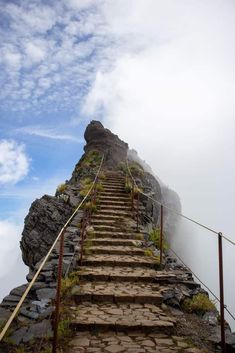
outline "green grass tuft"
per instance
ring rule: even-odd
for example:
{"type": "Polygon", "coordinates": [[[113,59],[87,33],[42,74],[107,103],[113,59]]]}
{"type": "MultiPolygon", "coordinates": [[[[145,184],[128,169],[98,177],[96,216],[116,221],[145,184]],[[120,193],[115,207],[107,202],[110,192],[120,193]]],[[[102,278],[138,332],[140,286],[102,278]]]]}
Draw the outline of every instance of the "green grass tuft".
{"type": "MultiPolygon", "coordinates": [[[[149,240],[153,242],[156,247],[156,248],[160,249],[160,230],[159,228],[155,228],[150,232],[149,236],[149,240]]],[[[164,238],[164,234],[163,236],[163,249],[164,251],[168,250],[169,246],[165,239],[164,238]]]]}
{"type": "Polygon", "coordinates": [[[213,311],[216,310],[215,304],[209,298],[206,294],[198,293],[200,294],[194,295],[192,299],[186,298],[188,299],[185,299],[182,305],[183,310],[190,313],[195,313],[199,315],[202,315],[209,311],[213,311]]]}

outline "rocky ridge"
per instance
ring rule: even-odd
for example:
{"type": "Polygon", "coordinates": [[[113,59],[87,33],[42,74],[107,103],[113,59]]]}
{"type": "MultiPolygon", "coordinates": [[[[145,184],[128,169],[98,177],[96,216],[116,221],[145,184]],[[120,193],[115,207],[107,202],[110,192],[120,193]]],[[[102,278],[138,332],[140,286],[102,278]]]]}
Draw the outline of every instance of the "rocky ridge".
{"type": "MultiPolygon", "coordinates": [[[[106,152],[103,169],[106,174],[111,170],[120,176],[121,188],[120,192],[113,196],[112,185],[107,187],[106,194],[99,196],[102,212],[93,215],[92,226],[99,235],[93,240],[92,247],[83,264],[84,266],[79,276],[84,283],[73,288],[74,305],[69,307],[75,314],[72,328],[83,325],[85,329],[95,325],[113,327],[116,332],[100,332],[95,338],[90,331],[78,332],[70,346],[72,352],[152,352],[175,352],[179,351],[191,353],[204,352],[204,333],[199,330],[200,325],[211,336],[215,343],[219,343],[218,326],[215,313],[209,313],[203,320],[182,312],[182,304],[186,298],[191,298],[197,294],[205,292],[194,281],[190,272],[170,257],[165,257],[165,271],[159,271],[155,264],[157,260],[145,257],[145,248],[151,248],[156,256],[159,252],[148,239],[148,231],[159,224],[159,208],[144,197],[140,201],[141,233],[144,239],[138,240],[135,234],[136,224],[130,213],[124,178],[126,171],[122,168],[127,156],[128,145],[102,126],[100,122],[93,121],[88,126],[85,133],[86,142],[85,153],[75,167],[70,180],[57,190],[55,196],[46,195],[33,203],[26,219],[21,241],[22,257],[29,267],[28,281],[30,281],[47,251],[57,235],[60,228],[71,214],[75,206],[81,201],[82,179],[87,178],[93,179],[100,161],[97,154],[93,155],[93,151],[106,152]],[[138,332],[132,327],[132,333],[128,331],[128,335],[122,332],[130,328],[130,321],[148,329],[138,332]],[[190,336],[195,344],[199,344],[199,348],[193,348],[184,340],[190,336]],[[190,330],[191,321],[198,321],[198,330],[190,330]],[[76,316],[77,306],[80,302],[81,315],[76,316]],[[122,321],[123,315],[131,316],[132,320],[122,321]],[[158,331],[152,329],[156,323],[162,322],[161,326],[157,325],[158,331]],[[120,322],[119,329],[117,330],[116,322],[120,322]],[[114,227],[119,222],[118,230],[114,227]],[[97,349],[97,343],[101,349],[97,349]],[[142,318],[144,312],[144,323],[142,318]]],[[[54,305],[57,272],[58,252],[56,248],[24,303],[6,341],[0,344],[0,353],[14,352],[16,345],[20,344],[27,350],[30,340],[41,340],[52,336],[51,321],[54,305]]],[[[80,271],[77,266],[80,250],[79,242],[80,232],[79,225],[83,216],[81,209],[66,231],[64,249],[63,272],[80,271]]],[[[130,161],[132,171],[139,186],[150,196],[171,203],[171,191],[166,195],[160,182],[150,173],[130,161]]],[[[26,288],[25,284],[14,289],[4,299],[0,306],[0,323],[4,323],[26,288]]],[[[176,225],[175,221],[169,219],[171,233],[176,225]]],[[[173,195],[179,207],[180,203],[177,195],[173,195]]],[[[229,340],[233,343],[233,339],[228,328],[229,340]]],[[[233,352],[232,344],[228,347],[233,352]]],[[[39,345],[35,352],[40,352],[39,345]]]]}

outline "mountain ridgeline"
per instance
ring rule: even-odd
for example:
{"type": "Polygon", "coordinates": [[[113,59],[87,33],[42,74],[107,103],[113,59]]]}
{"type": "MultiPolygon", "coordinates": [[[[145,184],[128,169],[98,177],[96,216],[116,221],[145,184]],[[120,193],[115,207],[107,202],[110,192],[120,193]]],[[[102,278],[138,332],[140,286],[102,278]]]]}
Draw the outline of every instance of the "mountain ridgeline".
{"type": "MultiPolygon", "coordinates": [[[[84,135],[86,142],[83,155],[74,168],[71,178],[58,186],[54,196],[45,195],[33,202],[26,217],[20,245],[24,263],[30,268],[26,280],[30,282],[61,229],[92,186],[93,181],[103,160],[97,186],[98,198],[95,206],[89,198],[78,211],[64,233],[64,252],[62,265],[64,281],[62,285],[63,310],[59,336],[61,341],[60,351],[63,352],[63,346],[71,337],[71,327],[90,327],[90,314],[103,313],[99,318],[92,316],[92,329],[99,330],[100,325],[104,328],[110,320],[109,330],[113,330],[113,315],[129,315],[135,319],[119,323],[116,316],[116,325],[113,331],[136,331],[138,319],[142,328],[139,339],[141,343],[139,352],[152,352],[150,347],[166,347],[155,351],[163,352],[178,351],[188,353],[211,352],[220,343],[218,313],[215,307],[210,301],[206,292],[194,281],[191,273],[168,254],[168,244],[174,236],[178,219],[169,208],[181,213],[181,202],[176,192],[167,187],[134,150],[130,150],[127,144],[97,121],[91,121],[87,127],[84,135]],[[79,272],[78,263],[81,252],[81,232],[86,206],[93,214],[93,220],[86,230],[87,234],[96,234],[92,240],[88,240],[90,250],[86,248],[88,256],[84,260],[88,265],[77,277],[102,283],[96,287],[102,294],[89,292],[82,294],[79,282],[76,276],[79,272]],[[164,244],[163,264],[159,263],[159,246],[160,204],[167,206],[164,210],[164,244]],[[70,298],[82,304],[80,322],[72,324],[73,318],[67,316],[75,307],[70,298]],[[135,205],[139,203],[138,218],[140,230],[136,231],[136,216],[131,208],[131,192],[135,205]],[[197,312],[192,309],[192,301],[196,298],[203,301],[203,308],[197,312]],[[156,335],[146,337],[152,330],[156,335]],[[192,339],[191,344],[182,339],[192,339]],[[138,189],[142,190],[137,201],[138,189]],[[146,320],[139,316],[146,314],[146,320]],[[133,184],[130,172],[135,180],[133,184]],[[176,350],[167,350],[174,346],[176,350]],[[91,243],[96,244],[93,250],[91,243]],[[69,295],[69,300],[66,305],[66,299],[69,295]],[[104,291],[112,290],[112,294],[104,291]],[[98,301],[103,301],[101,306],[98,301]]],[[[37,352],[49,352],[48,344],[53,336],[53,316],[55,305],[58,266],[59,248],[57,244],[32,287],[4,339],[0,344],[0,353],[37,352]]],[[[4,325],[27,287],[27,282],[14,289],[5,297],[0,305],[0,326],[4,325]]],[[[102,348],[96,352],[129,352],[128,348],[123,348],[118,333],[115,339],[112,335],[110,346],[107,337],[99,336],[102,348]]],[[[95,352],[90,332],[77,339],[78,349],[70,352],[95,352]]],[[[126,337],[126,342],[131,342],[130,346],[135,350],[139,342],[135,335],[126,337]]],[[[85,281],[85,289],[90,288],[90,283],[85,281]]],[[[230,352],[235,351],[230,343],[230,352]]],[[[227,333],[231,334],[228,326],[227,333]]],[[[95,289],[96,283],[92,282],[95,289]]]]}

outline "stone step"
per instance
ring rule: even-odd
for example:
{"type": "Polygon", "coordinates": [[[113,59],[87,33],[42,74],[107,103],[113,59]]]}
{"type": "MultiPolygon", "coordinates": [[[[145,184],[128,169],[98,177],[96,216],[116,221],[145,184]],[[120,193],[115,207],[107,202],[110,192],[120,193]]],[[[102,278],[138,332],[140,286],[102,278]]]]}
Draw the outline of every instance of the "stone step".
{"type": "Polygon", "coordinates": [[[90,266],[78,267],[78,275],[81,280],[98,281],[107,281],[107,283],[111,281],[120,282],[118,281],[125,282],[139,282],[150,283],[154,282],[156,275],[156,270],[149,268],[135,266],[137,267],[123,266],[125,265],[119,266],[106,266],[101,264],[100,266],[90,266]]]}
{"type": "Polygon", "coordinates": [[[109,190],[103,190],[99,192],[99,196],[115,196],[120,197],[118,196],[122,197],[127,195],[128,194],[124,191],[123,191],[115,190],[117,191],[109,190]]]}
{"type": "Polygon", "coordinates": [[[123,220],[123,218],[130,217],[130,215],[122,214],[118,214],[115,212],[111,213],[113,214],[106,213],[98,212],[92,215],[92,220],[101,220],[99,221],[106,220],[104,221],[108,220],[117,221],[123,220]]]}
{"type": "Polygon", "coordinates": [[[123,217],[116,217],[113,219],[114,218],[108,219],[104,219],[92,217],[91,222],[92,225],[99,225],[108,226],[106,225],[117,226],[122,225],[123,217]]]}
{"type": "Polygon", "coordinates": [[[115,332],[126,331],[130,332],[137,331],[146,333],[149,332],[165,332],[169,334],[173,333],[174,327],[175,319],[169,317],[157,306],[150,304],[106,304],[95,304],[87,302],[87,303],[78,305],[72,314],[71,327],[77,331],[87,330],[104,331],[114,330],[115,332]]]}
{"type": "Polygon", "coordinates": [[[105,210],[109,210],[110,212],[119,211],[117,210],[123,211],[127,211],[131,212],[131,204],[129,207],[128,204],[124,205],[120,205],[118,204],[116,205],[112,204],[114,205],[106,204],[100,204],[98,209],[101,211],[105,210]]]}
{"type": "Polygon", "coordinates": [[[125,186],[125,182],[123,181],[114,181],[116,182],[112,181],[114,182],[108,181],[104,181],[101,183],[103,187],[119,187],[124,188],[125,186]]]}
{"type": "Polygon", "coordinates": [[[114,233],[119,232],[117,233],[121,232],[124,232],[124,229],[120,226],[109,225],[97,224],[93,224],[93,225],[95,232],[105,231],[112,232],[116,232],[114,233]]]}
{"type": "Polygon", "coordinates": [[[139,332],[130,334],[122,332],[115,332],[111,331],[103,332],[94,332],[84,331],[74,333],[73,340],[69,343],[70,348],[69,352],[72,353],[134,353],[171,353],[175,352],[201,353],[205,353],[205,350],[190,348],[192,345],[181,337],[168,335],[161,333],[143,333],[139,332]]]}
{"type": "Polygon", "coordinates": [[[125,192],[126,194],[125,188],[122,186],[116,186],[112,185],[114,186],[101,185],[103,186],[103,190],[102,191],[114,192],[116,191],[125,192]]]}
{"type": "Polygon", "coordinates": [[[160,305],[163,301],[163,297],[161,293],[157,284],[153,284],[126,282],[100,282],[96,283],[92,282],[82,282],[81,286],[77,286],[73,290],[73,298],[77,304],[82,302],[111,303],[139,303],[160,305]]]}
{"type": "Polygon", "coordinates": [[[100,205],[106,204],[113,205],[126,205],[130,206],[131,205],[131,201],[130,199],[123,201],[125,200],[118,200],[120,199],[113,200],[115,201],[108,199],[103,199],[105,198],[99,200],[99,202],[100,205]]]}
{"type": "Polygon", "coordinates": [[[142,241],[140,240],[126,239],[118,238],[112,239],[114,238],[104,238],[106,239],[100,238],[94,238],[96,239],[92,239],[92,245],[103,246],[129,246],[127,247],[134,246],[140,246],[142,245],[142,241]]]}
{"type": "Polygon", "coordinates": [[[124,246],[116,245],[114,246],[90,246],[88,249],[89,252],[93,254],[99,254],[118,255],[137,255],[144,256],[144,250],[140,248],[131,246],[124,246]]]}
{"type": "Polygon", "coordinates": [[[122,220],[127,218],[131,218],[132,220],[132,214],[131,212],[127,213],[128,212],[117,210],[119,211],[111,211],[111,212],[108,210],[100,210],[98,211],[92,215],[92,219],[105,219],[103,218],[110,219],[122,219],[122,220]]]}
{"type": "Polygon", "coordinates": [[[99,194],[99,198],[102,202],[102,200],[119,201],[130,201],[130,197],[129,195],[125,196],[126,195],[121,196],[117,196],[113,195],[103,196],[99,194]]]}
{"type": "Polygon", "coordinates": [[[123,266],[128,267],[126,266],[135,267],[143,267],[152,268],[156,269],[159,268],[159,263],[157,259],[153,257],[142,256],[134,255],[121,255],[97,254],[93,254],[91,255],[86,255],[84,259],[83,260],[83,266],[106,266],[104,265],[111,266],[123,266]]]}
{"type": "Polygon", "coordinates": [[[103,230],[105,231],[100,230],[96,230],[95,233],[95,238],[103,238],[101,239],[112,238],[129,239],[139,240],[143,240],[144,238],[143,234],[139,233],[117,232],[113,231],[109,231],[103,230]]]}

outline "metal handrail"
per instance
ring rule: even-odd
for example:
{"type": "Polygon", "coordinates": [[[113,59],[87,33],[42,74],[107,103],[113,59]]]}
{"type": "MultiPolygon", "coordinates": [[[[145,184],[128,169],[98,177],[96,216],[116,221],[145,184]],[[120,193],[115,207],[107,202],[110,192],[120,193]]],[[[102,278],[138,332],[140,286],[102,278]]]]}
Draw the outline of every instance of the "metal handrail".
{"type": "Polygon", "coordinates": [[[73,213],[61,229],[59,233],[51,247],[45,257],[35,274],[32,279],[22,296],[11,315],[7,321],[0,334],[0,343],[18,312],[25,299],[29,292],[39,275],[41,271],[48,259],[56,245],[58,241],[71,221],[72,221],[76,214],[79,209],[80,209],[84,202],[87,198],[92,190],[95,184],[101,169],[103,163],[104,157],[104,153],[101,161],[98,171],[92,184],[90,188],[87,193],[83,199],[79,204],[73,213]]]}
{"type": "MultiPolygon", "coordinates": [[[[139,193],[161,206],[160,221],[160,266],[162,266],[163,244],[163,209],[165,208],[170,211],[184,218],[213,233],[217,235],[218,241],[218,258],[219,268],[218,266],[219,274],[219,279],[220,301],[219,299],[220,307],[220,313],[221,339],[222,353],[226,353],[225,327],[224,309],[226,310],[233,319],[234,317],[229,310],[227,310],[224,301],[224,286],[223,263],[223,253],[222,240],[223,238],[228,241],[232,244],[235,245],[233,241],[227,237],[223,236],[223,234],[214,230],[209,227],[202,224],[180,213],[176,210],[169,207],[159,201],[154,199],[148,195],[143,192],[138,186],[129,168],[128,159],[126,161],[127,169],[132,181],[132,198],[133,200],[134,188],[134,184],[137,189],[138,193],[138,200],[139,198],[139,193]]],[[[138,215],[138,209],[137,212],[137,231],[139,226],[138,215]]]]}

